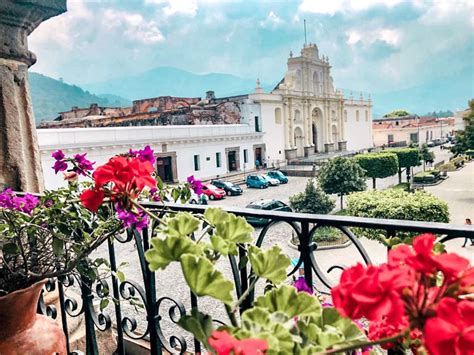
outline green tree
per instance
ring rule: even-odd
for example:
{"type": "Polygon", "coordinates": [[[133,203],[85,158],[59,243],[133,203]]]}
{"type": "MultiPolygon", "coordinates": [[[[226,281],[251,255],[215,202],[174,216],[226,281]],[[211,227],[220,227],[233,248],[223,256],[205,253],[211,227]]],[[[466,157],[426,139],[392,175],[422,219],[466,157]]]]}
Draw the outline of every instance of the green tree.
{"type": "Polygon", "coordinates": [[[451,150],[455,155],[463,154],[467,152],[466,151],[474,149],[474,99],[472,99],[468,102],[470,110],[467,113],[464,118],[466,127],[464,131],[458,131],[456,134],[456,142],[454,146],[451,150]]]}
{"type": "Polygon", "coordinates": [[[391,149],[390,152],[396,154],[398,159],[398,173],[399,183],[402,183],[402,168],[405,168],[407,172],[407,183],[410,179],[410,169],[411,167],[420,165],[420,161],[421,159],[419,149],[415,148],[400,148],[398,149],[391,149]]]}
{"type": "Polygon", "coordinates": [[[397,117],[402,117],[410,115],[410,113],[408,111],[404,110],[395,110],[391,112],[386,114],[383,116],[384,118],[397,117]]]}
{"type": "Polygon", "coordinates": [[[358,191],[362,191],[366,189],[365,175],[364,171],[358,163],[354,159],[342,157],[337,157],[330,160],[322,166],[318,176],[320,186],[327,194],[337,194],[340,196],[341,210],[343,207],[343,196],[358,191]]]}
{"type": "Polygon", "coordinates": [[[433,163],[435,159],[435,155],[434,152],[430,151],[427,145],[428,144],[423,144],[420,149],[419,152],[420,157],[423,162],[423,171],[425,171],[426,165],[426,163],[432,164],[433,163]]]}
{"type": "Polygon", "coordinates": [[[335,205],[334,201],[319,187],[315,183],[314,179],[310,179],[307,183],[304,192],[299,193],[292,196],[289,199],[290,206],[297,212],[306,213],[322,214],[326,214],[330,212],[334,209],[335,205]]]}
{"type": "Polygon", "coordinates": [[[373,188],[376,189],[376,178],[385,178],[397,174],[398,170],[398,159],[396,154],[388,152],[384,152],[382,153],[376,153],[360,154],[355,157],[359,165],[366,171],[366,175],[372,178],[373,182],[373,188]]]}
{"type": "MultiPolygon", "coordinates": [[[[386,190],[375,190],[351,194],[348,198],[347,205],[347,214],[352,216],[372,218],[377,218],[407,220],[449,223],[449,211],[447,203],[425,191],[417,191],[413,193],[407,192],[400,189],[388,189],[386,190]]],[[[397,233],[398,240],[388,240],[384,234],[385,231],[364,229],[361,228],[356,234],[381,241],[389,245],[398,244],[404,238],[413,236],[413,234],[405,233],[401,232],[397,233]]]]}

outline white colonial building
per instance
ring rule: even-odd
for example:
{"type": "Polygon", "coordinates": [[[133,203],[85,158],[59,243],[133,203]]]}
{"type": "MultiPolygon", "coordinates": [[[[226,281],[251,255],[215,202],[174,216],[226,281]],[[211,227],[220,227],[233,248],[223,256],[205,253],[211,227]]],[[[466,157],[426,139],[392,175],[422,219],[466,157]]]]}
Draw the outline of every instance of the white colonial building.
{"type": "Polygon", "coordinates": [[[50,156],[55,150],[60,149],[68,156],[80,153],[86,152],[88,159],[96,162],[96,167],[106,163],[110,157],[119,154],[126,153],[130,149],[140,149],[149,144],[155,152],[157,163],[156,169],[161,178],[166,182],[186,181],[187,176],[193,175],[199,178],[208,178],[226,174],[232,171],[240,171],[244,169],[252,169],[254,165],[254,146],[261,144],[262,134],[251,130],[247,124],[234,125],[171,126],[80,128],[37,129],[46,189],[50,189],[65,185],[63,175],[54,173],[52,167],[55,160],[50,156]]]}
{"type": "Polygon", "coordinates": [[[56,176],[51,168],[53,161],[50,154],[57,149],[62,149],[69,155],[87,151],[89,159],[101,164],[110,156],[149,145],[155,150],[157,157],[157,171],[163,180],[169,182],[184,181],[190,174],[202,179],[213,178],[235,172],[253,170],[257,165],[281,166],[290,161],[336,151],[356,151],[372,147],[372,104],[370,98],[344,98],[342,91],[334,89],[328,57],[320,56],[316,44],[304,45],[299,58],[290,54],[287,71],[280,83],[269,93],[265,93],[257,79],[257,86],[254,93],[217,99],[212,91],[206,92],[206,98],[179,98],[166,96],[134,101],[132,108],[106,108],[93,104],[88,108],[80,109],[74,106],[71,111],[61,113],[55,121],[45,123],[38,131],[46,188],[54,188],[63,183],[61,176],[56,176]]]}
{"type": "Polygon", "coordinates": [[[329,61],[325,56],[319,57],[318,47],[314,44],[304,45],[300,57],[294,57],[291,52],[288,61],[288,69],[284,77],[271,93],[264,93],[257,80],[257,87],[254,93],[248,95],[247,105],[253,105],[253,110],[243,110],[242,113],[249,113],[248,117],[244,117],[244,121],[253,124],[264,132],[263,141],[265,145],[265,156],[268,161],[286,160],[309,156],[318,153],[349,150],[354,151],[372,147],[372,103],[369,97],[366,101],[361,95],[358,99],[354,99],[351,94],[349,98],[345,99],[342,92],[334,88],[329,61]],[[260,123],[252,123],[260,119],[260,123]]]}

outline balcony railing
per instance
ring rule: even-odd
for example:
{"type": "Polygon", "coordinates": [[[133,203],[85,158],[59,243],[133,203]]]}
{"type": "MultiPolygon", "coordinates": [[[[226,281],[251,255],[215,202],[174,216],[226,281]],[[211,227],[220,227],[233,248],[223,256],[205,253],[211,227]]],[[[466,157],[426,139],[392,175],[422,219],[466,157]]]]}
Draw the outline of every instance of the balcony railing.
{"type": "MultiPolygon", "coordinates": [[[[84,316],[87,354],[98,354],[96,331],[104,331],[115,327],[117,343],[116,353],[125,355],[125,344],[127,339],[148,340],[151,354],[195,352],[201,352],[202,346],[198,341],[175,324],[183,314],[190,312],[190,307],[199,308],[198,299],[188,288],[184,295],[180,293],[172,297],[174,287],[165,291],[156,285],[164,278],[170,278],[168,271],[152,272],[148,269],[144,256],[145,251],[149,249],[152,230],[143,230],[140,234],[135,230],[128,230],[126,234],[116,235],[114,240],[107,241],[106,250],[112,273],[109,278],[93,284],[84,276],[69,275],[58,280],[51,280],[47,285],[47,290],[58,289],[60,306],[58,310],[53,306],[46,306],[40,298],[39,311],[54,318],[60,313],[64,333],[68,336],[68,327],[71,317],[84,316]],[[117,276],[118,264],[116,248],[118,243],[134,243],[139,265],[139,274],[121,282],[117,276]],[[108,293],[120,302],[114,302],[103,311],[95,310],[93,304],[106,297],[108,293]],[[143,304],[143,311],[131,316],[125,305],[131,300],[143,304]],[[68,289],[80,293],[80,300],[69,296],[68,289]],[[169,320],[165,320],[168,314],[169,320]]],[[[274,227],[279,223],[285,223],[290,227],[298,241],[296,264],[287,276],[294,275],[302,266],[307,284],[323,292],[328,292],[333,284],[329,275],[333,270],[345,268],[341,265],[335,264],[323,271],[315,252],[319,246],[312,241],[312,236],[318,228],[325,226],[338,228],[353,243],[361,259],[367,264],[372,264],[371,258],[351,228],[364,228],[381,230],[389,237],[395,237],[399,232],[432,233],[439,235],[441,243],[455,238],[474,237],[474,228],[470,226],[462,226],[439,223],[378,219],[328,215],[316,215],[295,213],[263,211],[254,209],[230,208],[226,210],[240,216],[269,220],[256,234],[255,244],[260,247],[271,230],[283,228],[283,224],[274,227]]],[[[246,258],[244,249],[241,249],[237,257],[229,256],[229,271],[236,286],[237,298],[241,296],[249,286],[249,278],[251,271],[248,266],[242,267],[242,259],[246,258]]],[[[150,203],[146,207],[155,209],[162,214],[183,211],[194,213],[203,213],[205,206],[180,205],[174,204],[166,206],[166,212],[163,212],[163,205],[150,203]]],[[[252,291],[241,306],[240,313],[251,306],[255,295],[252,291]]],[[[68,353],[78,353],[70,344],[68,338],[68,353]]],[[[349,262],[355,260],[355,254],[348,255],[349,262]]],[[[215,319],[216,323],[226,323],[225,319],[215,319]]]]}

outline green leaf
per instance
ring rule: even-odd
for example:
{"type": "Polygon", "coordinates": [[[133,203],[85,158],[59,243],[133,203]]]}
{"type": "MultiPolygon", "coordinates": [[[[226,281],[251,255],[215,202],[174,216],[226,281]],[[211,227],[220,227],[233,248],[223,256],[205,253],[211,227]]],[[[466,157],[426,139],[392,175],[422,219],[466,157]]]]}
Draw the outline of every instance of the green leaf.
{"type": "Polygon", "coordinates": [[[7,243],[3,245],[1,249],[4,255],[5,254],[10,254],[12,255],[17,254],[21,251],[20,250],[17,244],[13,243],[7,243]]]}
{"type": "Polygon", "coordinates": [[[116,271],[116,275],[120,282],[124,282],[125,280],[125,276],[123,272],[121,271],[116,271]]]}
{"type": "Polygon", "coordinates": [[[102,311],[107,307],[109,303],[109,299],[105,298],[101,300],[100,305],[100,311],[102,311]]]}
{"type": "Polygon", "coordinates": [[[63,251],[64,244],[63,240],[62,240],[58,238],[53,238],[52,245],[53,251],[56,256],[60,256],[63,254],[64,250],[63,251]]]}
{"type": "Polygon", "coordinates": [[[268,309],[270,313],[280,311],[284,313],[289,317],[292,318],[296,316],[302,317],[307,315],[316,317],[321,315],[322,311],[322,307],[316,297],[310,295],[304,292],[297,292],[293,286],[284,285],[268,292],[264,295],[259,297],[255,302],[255,306],[268,309]]]}
{"type": "Polygon", "coordinates": [[[162,179],[158,176],[156,176],[157,186],[158,190],[162,190],[163,188],[163,183],[162,179]]]}
{"type": "Polygon", "coordinates": [[[238,250],[236,244],[225,240],[221,237],[217,235],[211,235],[210,239],[211,241],[212,249],[221,254],[225,256],[230,255],[228,254],[235,255],[236,255],[238,250]]]}
{"type": "Polygon", "coordinates": [[[287,276],[287,269],[291,263],[288,257],[283,254],[281,248],[275,245],[267,251],[263,251],[259,248],[254,246],[249,246],[249,259],[254,273],[260,277],[265,278],[276,284],[283,282],[287,276]]]}
{"type": "Polygon", "coordinates": [[[211,349],[208,343],[208,340],[211,334],[214,329],[211,316],[199,312],[196,308],[192,308],[191,315],[184,315],[177,323],[184,329],[192,333],[197,340],[198,340],[209,350],[211,349]]]}
{"type": "Polygon", "coordinates": [[[322,314],[322,323],[324,331],[329,325],[336,328],[343,334],[345,341],[361,340],[365,340],[366,338],[361,329],[354,323],[348,318],[343,317],[339,314],[335,308],[331,308],[325,307],[322,314]]]}
{"type": "Polygon", "coordinates": [[[179,198],[180,196],[180,191],[178,189],[174,188],[172,191],[172,197],[175,203],[179,198]]]}
{"type": "Polygon", "coordinates": [[[228,219],[229,215],[230,214],[226,212],[220,208],[218,208],[212,207],[214,208],[209,208],[205,210],[204,216],[207,221],[209,221],[210,224],[215,226],[216,225],[220,223],[224,222],[228,219]]]}
{"type": "Polygon", "coordinates": [[[199,220],[191,214],[187,212],[182,212],[167,220],[166,225],[161,228],[161,231],[167,236],[171,236],[186,237],[197,230],[199,226],[199,220]]]}
{"type": "Polygon", "coordinates": [[[187,254],[181,255],[181,265],[186,282],[193,292],[198,296],[210,296],[216,299],[220,300],[230,306],[233,302],[232,293],[234,289],[234,283],[226,279],[220,271],[218,271],[210,261],[204,257],[187,254]]]}
{"type": "Polygon", "coordinates": [[[226,241],[236,243],[246,243],[252,241],[251,233],[254,231],[253,227],[248,224],[246,220],[242,217],[238,217],[232,214],[229,214],[227,219],[216,224],[216,231],[215,235],[219,236],[226,241]]]}
{"type": "Polygon", "coordinates": [[[239,261],[239,265],[238,263],[239,270],[241,270],[245,268],[248,262],[248,259],[247,255],[243,255],[241,259],[239,261]]]}
{"type": "Polygon", "coordinates": [[[176,235],[167,237],[165,239],[155,238],[151,239],[152,248],[145,252],[145,258],[149,264],[150,271],[155,271],[158,269],[165,269],[168,265],[170,263],[174,261],[180,261],[182,254],[190,254],[201,255],[202,250],[195,242],[188,238],[184,238],[176,235]]]}

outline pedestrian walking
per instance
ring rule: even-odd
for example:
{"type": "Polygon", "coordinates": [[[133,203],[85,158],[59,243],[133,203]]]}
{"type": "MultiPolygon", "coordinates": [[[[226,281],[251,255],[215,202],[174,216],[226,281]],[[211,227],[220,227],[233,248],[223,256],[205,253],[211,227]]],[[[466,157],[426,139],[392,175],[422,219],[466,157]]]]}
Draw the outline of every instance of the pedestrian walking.
{"type": "MultiPolygon", "coordinates": [[[[463,245],[461,246],[464,247],[465,247],[467,243],[468,239],[470,239],[471,245],[474,246],[474,238],[470,237],[466,237],[463,245]]],[[[465,224],[468,225],[472,225],[471,219],[470,218],[466,218],[465,220],[465,224]]]]}

